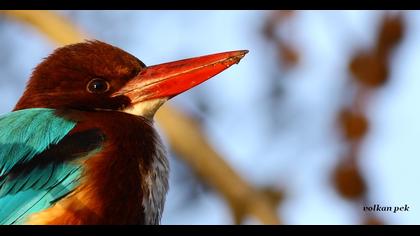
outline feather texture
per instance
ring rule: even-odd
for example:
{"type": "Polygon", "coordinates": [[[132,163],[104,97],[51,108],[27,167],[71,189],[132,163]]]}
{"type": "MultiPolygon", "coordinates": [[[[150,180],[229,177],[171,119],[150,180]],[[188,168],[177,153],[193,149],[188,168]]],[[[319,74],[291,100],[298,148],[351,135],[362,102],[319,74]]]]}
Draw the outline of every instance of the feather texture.
{"type": "Polygon", "coordinates": [[[49,145],[58,143],[77,123],[56,116],[53,109],[41,108],[31,108],[12,112],[4,116],[0,117],[0,176],[2,176],[17,164],[25,162],[31,159],[37,154],[45,150],[49,145]]]}
{"type": "Polygon", "coordinates": [[[100,150],[102,137],[98,130],[90,130],[69,135],[69,132],[76,126],[77,122],[60,117],[54,109],[37,108],[16,111],[0,117],[0,224],[23,224],[28,216],[46,209],[53,205],[56,201],[71,193],[77,186],[82,174],[82,163],[73,160],[87,158],[100,150]]]}

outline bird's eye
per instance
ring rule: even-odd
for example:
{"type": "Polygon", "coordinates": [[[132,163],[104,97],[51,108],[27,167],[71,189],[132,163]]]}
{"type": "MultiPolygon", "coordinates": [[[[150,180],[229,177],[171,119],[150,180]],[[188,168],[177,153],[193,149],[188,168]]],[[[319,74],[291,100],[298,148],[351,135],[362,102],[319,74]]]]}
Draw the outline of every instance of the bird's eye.
{"type": "Polygon", "coordinates": [[[107,92],[110,88],[110,86],[108,82],[106,80],[98,78],[94,78],[88,83],[87,87],[87,91],[91,93],[95,93],[98,94],[107,92]]]}

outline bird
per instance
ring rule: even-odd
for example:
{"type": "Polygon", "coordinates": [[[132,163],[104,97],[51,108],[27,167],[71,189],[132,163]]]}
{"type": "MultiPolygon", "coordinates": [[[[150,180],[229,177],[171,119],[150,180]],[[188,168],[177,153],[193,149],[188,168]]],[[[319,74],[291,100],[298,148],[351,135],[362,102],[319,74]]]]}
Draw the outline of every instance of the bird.
{"type": "Polygon", "coordinates": [[[12,111],[0,116],[0,224],[58,225],[135,224],[153,225],[160,224],[168,190],[168,178],[169,168],[167,152],[154,126],[154,114],[168,100],[202,83],[240,61],[249,50],[229,51],[148,66],[131,54],[116,46],[97,40],[86,40],[57,48],[34,68],[23,93],[12,111]]]}

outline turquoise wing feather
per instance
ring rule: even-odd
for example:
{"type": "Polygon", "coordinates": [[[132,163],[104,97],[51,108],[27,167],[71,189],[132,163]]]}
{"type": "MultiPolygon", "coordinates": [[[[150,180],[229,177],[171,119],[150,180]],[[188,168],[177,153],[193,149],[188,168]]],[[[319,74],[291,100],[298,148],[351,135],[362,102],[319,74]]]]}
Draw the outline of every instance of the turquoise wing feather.
{"type": "Polygon", "coordinates": [[[54,204],[58,200],[72,192],[77,185],[82,173],[82,166],[76,162],[70,161],[76,158],[84,158],[100,150],[102,135],[97,130],[67,135],[78,123],[58,116],[53,109],[41,108],[33,108],[12,112],[0,118],[0,224],[23,224],[29,215],[46,209],[54,204]]]}

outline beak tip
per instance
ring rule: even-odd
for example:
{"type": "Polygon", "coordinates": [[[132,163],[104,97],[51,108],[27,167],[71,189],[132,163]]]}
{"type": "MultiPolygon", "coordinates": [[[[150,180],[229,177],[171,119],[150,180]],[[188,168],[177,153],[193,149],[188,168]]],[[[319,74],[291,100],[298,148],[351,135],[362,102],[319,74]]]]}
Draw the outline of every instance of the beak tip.
{"type": "Polygon", "coordinates": [[[248,52],[249,54],[249,50],[239,50],[238,53],[241,58],[243,58],[248,52]]]}
{"type": "Polygon", "coordinates": [[[244,56],[245,58],[245,55],[250,51],[248,50],[239,50],[235,52],[235,54],[231,57],[236,63],[237,65],[244,56]]]}

